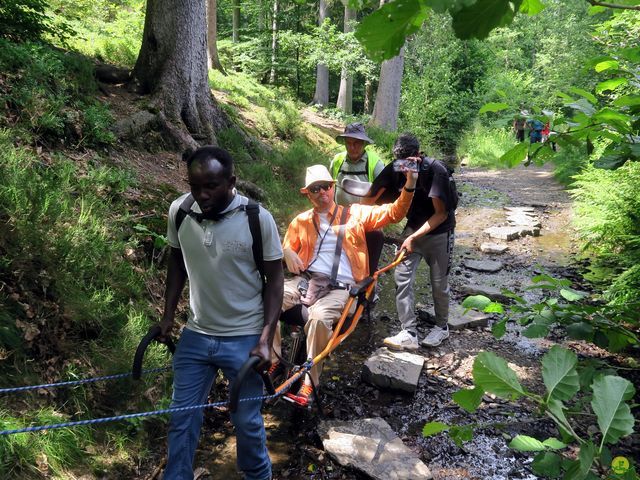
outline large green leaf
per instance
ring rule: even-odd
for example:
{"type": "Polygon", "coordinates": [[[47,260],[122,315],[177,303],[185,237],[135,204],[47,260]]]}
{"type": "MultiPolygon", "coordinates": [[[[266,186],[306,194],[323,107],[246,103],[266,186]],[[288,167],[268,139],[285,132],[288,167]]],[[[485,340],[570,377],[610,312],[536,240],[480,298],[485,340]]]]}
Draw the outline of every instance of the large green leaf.
{"type": "Polygon", "coordinates": [[[606,60],[596,64],[594,68],[596,72],[600,72],[611,69],[618,69],[619,67],[619,62],[615,60],[606,60]]]}
{"type": "Polygon", "coordinates": [[[509,444],[508,446],[516,450],[525,452],[534,451],[542,451],[546,450],[545,445],[540,441],[532,437],[524,435],[517,435],[509,444]]]}
{"type": "Polygon", "coordinates": [[[561,462],[562,460],[560,456],[551,452],[541,452],[536,455],[531,465],[533,472],[539,475],[551,478],[555,478],[559,476],[561,471],[561,462]]]}
{"type": "Polygon", "coordinates": [[[441,432],[449,429],[449,425],[441,422],[428,422],[423,428],[422,435],[426,437],[437,434],[441,432]]]}
{"type": "Polygon", "coordinates": [[[595,445],[589,441],[581,444],[578,456],[578,461],[572,461],[563,478],[563,480],[583,480],[588,478],[595,454],[595,445]]]}
{"type": "Polygon", "coordinates": [[[547,407],[550,413],[553,414],[553,418],[558,426],[564,440],[568,441],[573,438],[573,436],[566,426],[570,425],[569,424],[564,412],[565,410],[564,404],[560,400],[552,399],[547,402],[547,407]]]}
{"type": "Polygon", "coordinates": [[[479,295],[467,296],[463,302],[462,301],[462,306],[466,309],[470,309],[472,308],[477,310],[482,311],[493,302],[487,296],[479,295]]]}
{"type": "Polygon", "coordinates": [[[499,111],[504,110],[510,107],[510,105],[506,103],[502,103],[490,102],[482,106],[479,111],[479,114],[481,114],[489,112],[495,112],[499,111]]]}
{"type": "Polygon", "coordinates": [[[598,84],[595,89],[597,93],[602,93],[606,91],[613,90],[619,87],[628,83],[628,80],[625,78],[615,78],[606,80],[598,84]]]}
{"type": "Polygon", "coordinates": [[[461,407],[468,412],[471,413],[475,412],[477,408],[481,403],[484,392],[482,388],[476,387],[472,389],[463,389],[458,391],[454,393],[452,397],[455,402],[461,407]]]}
{"type": "Polygon", "coordinates": [[[591,93],[583,89],[577,87],[573,87],[569,90],[587,99],[590,103],[595,104],[597,103],[597,100],[595,96],[591,93]]]}
{"type": "Polygon", "coordinates": [[[463,426],[452,426],[449,431],[449,434],[451,438],[458,447],[462,447],[463,443],[473,440],[473,427],[470,425],[465,425],[463,426]]]}
{"type": "Polygon", "coordinates": [[[634,419],[630,412],[630,408],[625,402],[633,397],[635,390],[631,382],[618,376],[607,375],[595,379],[592,385],[593,395],[591,403],[593,410],[597,417],[598,424],[603,435],[603,442],[608,443],[615,443],[622,437],[633,433],[634,419]]]}
{"type": "Polygon", "coordinates": [[[481,352],[475,359],[473,367],[473,377],[476,385],[486,391],[501,397],[506,398],[515,399],[525,394],[514,371],[508,366],[505,360],[490,352],[481,352]]]}
{"type": "Polygon", "coordinates": [[[505,153],[500,157],[500,162],[512,168],[516,166],[524,160],[527,155],[528,151],[528,143],[522,142],[512,148],[505,153]]]}
{"type": "Polygon", "coordinates": [[[477,38],[481,39],[486,38],[492,29],[510,24],[521,4],[523,0],[478,0],[473,4],[462,8],[458,11],[452,14],[453,19],[452,26],[457,37],[462,39],[477,38]]]}
{"type": "Polygon", "coordinates": [[[542,360],[542,372],[543,380],[548,392],[548,399],[558,399],[564,401],[571,399],[578,392],[580,387],[579,378],[576,368],[577,362],[577,357],[575,353],[556,345],[551,348],[544,356],[542,360]]]}
{"type": "Polygon", "coordinates": [[[397,55],[405,43],[406,37],[418,31],[423,22],[427,17],[428,9],[422,0],[397,0],[386,4],[362,20],[356,30],[355,35],[363,46],[368,56],[377,61],[389,59],[397,55]]]}
{"type": "Polygon", "coordinates": [[[519,9],[521,13],[525,13],[531,16],[539,13],[547,7],[539,0],[523,0],[521,5],[519,9]]]}

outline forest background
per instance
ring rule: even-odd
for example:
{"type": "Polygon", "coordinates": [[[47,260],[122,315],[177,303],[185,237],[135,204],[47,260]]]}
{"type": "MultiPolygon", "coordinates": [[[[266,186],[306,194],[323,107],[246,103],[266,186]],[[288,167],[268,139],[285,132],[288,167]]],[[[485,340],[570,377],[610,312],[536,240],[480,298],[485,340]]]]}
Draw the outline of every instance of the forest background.
{"type": "MultiPolygon", "coordinates": [[[[428,16],[421,2],[406,2],[413,10],[405,16],[395,1],[381,8],[402,18],[404,29],[381,51],[365,41],[373,37],[360,27],[380,9],[377,3],[302,2],[274,0],[208,2],[209,14],[216,12],[215,51],[210,53],[209,85],[227,100],[219,105],[226,119],[215,132],[215,140],[238,158],[240,178],[265,189],[265,201],[282,224],[304,205],[291,191],[306,163],[326,163],[336,146],[322,141],[302,124],[301,110],[306,106],[331,120],[366,122],[381,154],[389,161],[389,148],[398,130],[417,133],[427,153],[473,166],[508,167],[523,161],[553,162],[558,179],[570,189],[575,201],[575,226],[590,267],[584,274],[594,283],[595,302],[620,313],[636,329],[640,286],[640,150],[639,146],[640,15],[636,1],[621,1],[618,8],[605,8],[584,0],[516,2],[524,12],[498,21],[478,21],[480,31],[468,35],[444,2],[427,2],[428,16]],[[517,115],[551,121],[560,148],[555,152],[517,144],[510,126],[517,115]],[[316,80],[326,74],[326,89],[316,80]]],[[[147,3],[141,0],[37,0],[9,1],[0,2],[0,206],[0,218],[7,226],[0,234],[0,354],[4,385],[37,383],[43,378],[74,378],[92,372],[121,372],[141,335],[155,317],[160,297],[165,206],[174,191],[170,187],[142,184],[126,164],[134,150],[158,154],[183,148],[184,134],[171,139],[157,132],[133,140],[119,130],[123,107],[100,99],[106,87],[96,82],[96,73],[107,64],[129,70],[136,66],[143,38],[147,3]]],[[[90,429],[61,430],[31,442],[25,436],[0,439],[0,473],[38,476],[45,472],[60,475],[73,465],[86,464],[96,472],[130,468],[134,458],[144,458],[146,437],[161,420],[134,421],[106,432],[90,429]]],[[[60,395],[60,408],[46,407],[50,394],[40,393],[13,404],[22,414],[2,412],[3,427],[59,421],[79,411],[99,415],[156,400],[168,405],[168,388],[154,392],[148,384],[147,396],[121,403],[113,391],[76,389],[60,395]]],[[[157,349],[148,360],[159,365],[165,360],[157,349]]],[[[136,107],[152,110],[157,107],[143,98],[136,107]]]]}

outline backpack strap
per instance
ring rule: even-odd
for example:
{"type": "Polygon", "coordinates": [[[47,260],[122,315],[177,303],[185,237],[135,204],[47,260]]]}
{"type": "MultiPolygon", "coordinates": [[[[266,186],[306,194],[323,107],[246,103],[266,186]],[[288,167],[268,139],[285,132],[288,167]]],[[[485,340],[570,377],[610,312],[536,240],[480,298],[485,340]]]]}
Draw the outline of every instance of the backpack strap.
{"type": "Polygon", "coordinates": [[[252,238],[252,250],[255,263],[260,275],[262,283],[264,289],[266,282],[263,253],[263,248],[262,237],[259,218],[259,204],[250,199],[249,202],[244,208],[247,214],[249,223],[249,227],[252,238]]]}
{"type": "Polygon", "coordinates": [[[191,214],[191,207],[196,200],[190,192],[185,198],[181,204],[176,214],[175,221],[176,231],[179,231],[180,227],[187,215],[191,214]]]}

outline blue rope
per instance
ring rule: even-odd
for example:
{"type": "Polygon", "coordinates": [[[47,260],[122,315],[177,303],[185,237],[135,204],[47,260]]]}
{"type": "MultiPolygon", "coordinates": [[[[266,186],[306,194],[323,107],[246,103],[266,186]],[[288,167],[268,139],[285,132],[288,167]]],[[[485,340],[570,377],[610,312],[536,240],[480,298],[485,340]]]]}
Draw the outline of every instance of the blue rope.
{"type": "MultiPolygon", "coordinates": [[[[43,388],[53,388],[58,387],[84,384],[115,379],[124,378],[131,376],[132,372],[124,373],[78,380],[29,386],[9,388],[4,388],[0,389],[0,394],[32,390],[43,388]]],[[[164,367],[148,369],[142,371],[143,374],[154,373],[170,370],[170,366],[164,367]]]]}
{"type": "MultiPolygon", "coordinates": [[[[104,423],[163,414],[224,406],[229,404],[229,400],[201,405],[182,407],[176,407],[158,410],[94,419],[90,419],[46,425],[28,427],[17,429],[0,431],[0,436],[31,432],[64,428],[87,425],[104,423]]],[[[244,398],[237,401],[243,402],[272,399],[282,395],[287,392],[291,385],[309,370],[313,365],[313,361],[311,360],[304,364],[300,370],[286,381],[283,385],[283,389],[275,394],[244,398]]]]}

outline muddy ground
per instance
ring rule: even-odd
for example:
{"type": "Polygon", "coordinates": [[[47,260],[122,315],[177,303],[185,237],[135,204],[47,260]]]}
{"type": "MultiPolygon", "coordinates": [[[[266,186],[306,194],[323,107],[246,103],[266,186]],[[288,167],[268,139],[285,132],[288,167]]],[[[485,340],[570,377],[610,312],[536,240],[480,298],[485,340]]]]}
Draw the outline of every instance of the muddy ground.
{"type": "MultiPolygon", "coordinates": [[[[406,445],[429,466],[435,479],[534,479],[530,464],[533,457],[510,450],[506,443],[519,433],[545,438],[555,434],[552,423],[536,418],[527,402],[509,403],[488,397],[477,414],[468,415],[451,400],[452,393],[471,384],[471,367],[476,354],[482,351],[492,351],[506,359],[528,389],[541,390],[539,358],[552,343],[548,340],[529,340],[512,329],[502,340],[495,340],[488,327],[453,332],[448,342],[437,348],[418,350],[427,360],[415,395],[379,390],[362,382],[360,378],[363,361],[381,344],[384,337],[399,330],[395,309],[392,276],[387,274],[381,281],[381,299],[369,321],[363,321],[351,337],[339,348],[325,365],[321,395],[325,418],[345,420],[378,416],[387,421],[406,445]],[[421,434],[422,427],[429,421],[442,421],[449,424],[483,423],[485,427],[477,430],[472,440],[459,449],[445,434],[425,439],[421,434]],[[491,424],[503,424],[499,429],[491,424]]],[[[487,284],[521,293],[533,275],[543,272],[572,279],[576,288],[587,288],[580,284],[570,226],[571,204],[569,196],[553,179],[551,167],[530,166],[503,171],[492,171],[461,167],[456,174],[463,195],[457,216],[455,259],[451,276],[452,302],[462,302],[461,287],[467,284],[487,284]],[[507,253],[490,257],[479,250],[480,244],[488,239],[482,234],[485,228],[506,223],[504,206],[509,206],[534,206],[542,221],[542,235],[511,241],[507,253]],[[498,258],[505,266],[497,273],[478,273],[463,267],[464,259],[498,258]]],[[[323,450],[316,428],[321,419],[317,411],[294,410],[286,401],[265,408],[269,448],[274,465],[274,479],[367,479],[363,474],[336,464],[323,450]]],[[[208,411],[195,464],[197,478],[215,480],[239,478],[235,466],[235,441],[231,424],[224,410],[208,411]]],[[[429,311],[430,299],[427,270],[421,266],[417,300],[419,309],[429,311]]],[[[382,262],[389,261],[393,254],[392,246],[386,246],[382,262]]],[[[581,346],[591,354],[602,355],[591,347],[581,346]]],[[[421,337],[425,335],[428,325],[419,326],[421,337]]],[[[525,293],[531,300],[535,294],[525,293]]],[[[157,459],[165,453],[160,450],[157,459]]]]}

